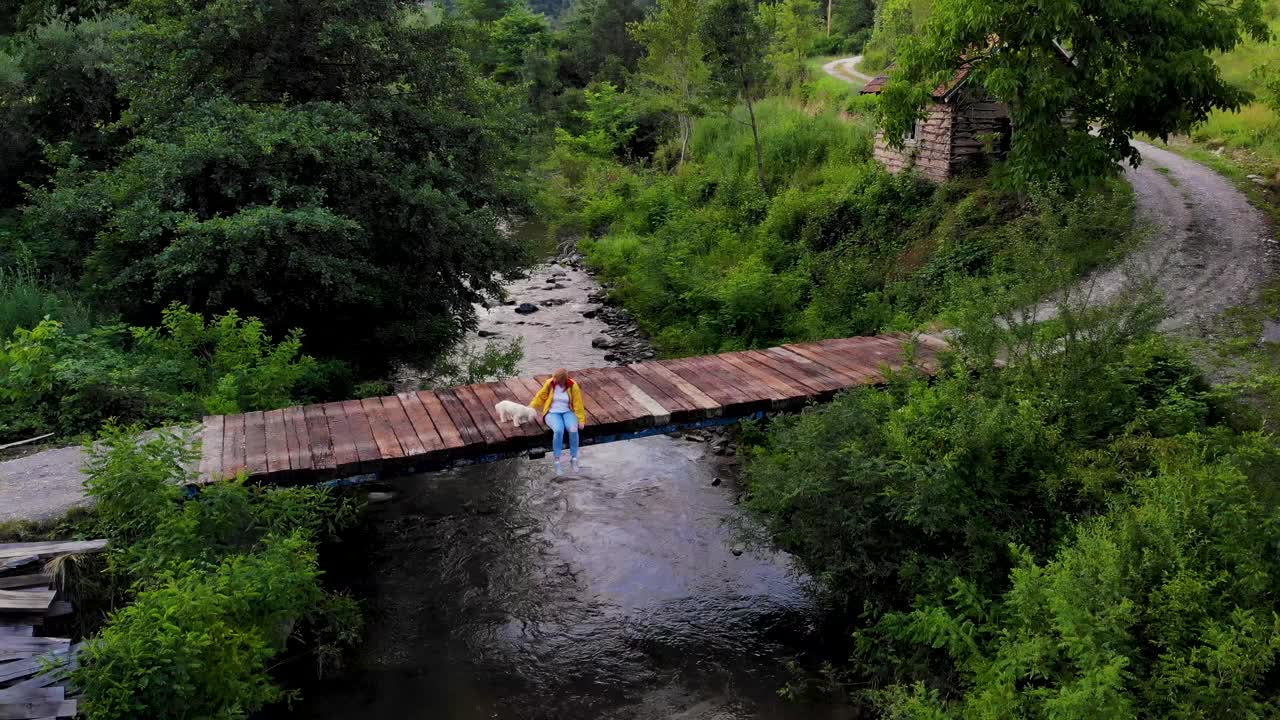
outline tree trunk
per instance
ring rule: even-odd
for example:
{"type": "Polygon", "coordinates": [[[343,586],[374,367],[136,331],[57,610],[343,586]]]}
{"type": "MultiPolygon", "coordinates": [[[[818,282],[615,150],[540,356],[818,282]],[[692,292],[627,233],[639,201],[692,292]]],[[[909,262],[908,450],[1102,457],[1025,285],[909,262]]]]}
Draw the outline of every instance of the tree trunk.
{"type": "Polygon", "coordinates": [[[826,17],[827,24],[826,33],[827,37],[830,37],[832,28],[832,9],[834,0],[827,0],[826,17]]]}
{"type": "Polygon", "coordinates": [[[766,178],[765,178],[762,147],[759,137],[755,115],[751,98],[749,88],[744,87],[743,95],[748,109],[753,137],[756,159],[758,179],[762,190],[767,197],[769,193],[766,178]]]}
{"type": "Polygon", "coordinates": [[[681,139],[681,146],[678,164],[678,168],[682,167],[687,157],[687,153],[691,138],[693,122],[692,117],[687,115],[680,115],[678,119],[679,123],[681,139]]]}

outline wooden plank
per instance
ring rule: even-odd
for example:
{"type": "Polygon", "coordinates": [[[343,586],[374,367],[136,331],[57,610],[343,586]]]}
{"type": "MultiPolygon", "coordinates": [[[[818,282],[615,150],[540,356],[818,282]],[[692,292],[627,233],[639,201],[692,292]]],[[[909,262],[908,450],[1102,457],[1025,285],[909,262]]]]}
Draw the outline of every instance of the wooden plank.
{"type": "Polygon", "coordinates": [[[655,371],[654,366],[642,364],[632,364],[628,368],[634,375],[648,383],[677,406],[682,414],[689,414],[695,419],[702,419],[707,411],[693,398],[686,394],[666,377],[655,371]]]}
{"type": "Polygon", "coordinates": [[[0,660],[8,660],[28,658],[47,653],[51,651],[66,650],[70,645],[70,640],[63,638],[35,637],[0,636],[0,660]]]}
{"type": "Polygon", "coordinates": [[[426,454],[426,449],[419,437],[402,404],[397,396],[385,396],[380,398],[384,412],[406,457],[413,458],[420,457],[426,454]]]}
{"type": "Polygon", "coordinates": [[[880,383],[883,378],[880,363],[876,357],[865,352],[856,346],[845,349],[825,343],[816,343],[805,347],[809,352],[832,363],[839,365],[858,378],[858,385],[872,385],[880,383]]]}
{"type": "Polygon", "coordinates": [[[319,406],[327,422],[335,469],[335,474],[339,476],[347,476],[361,472],[361,463],[345,409],[341,402],[329,402],[319,406]]]}
{"type": "Polygon", "coordinates": [[[373,433],[368,416],[360,400],[348,400],[341,403],[342,409],[347,421],[347,428],[350,432],[356,451],[361,472],[369,473],[378,471],[381,467],[382,456],[373,433]]]}
{"type": "Polygon", "coordinates": [[[624,417],[623,422],[626,429],[632,429],[654,427],[654,415],[651,411],[638,401],[622,386],[614,368],[608,368],[596,371],[596,381],[601,390],[608,394],[621,409],[624,417]]]}
{"type": "Polygon", "coordinates": [[[789,384],[779,380],[776,374],[765,371],[737,353],[720,355],[720,359],[751,379],[756,385],[769,399],[773,408],[779,409],[793,403],[803,401],[805,393],[797,390],[789,384]]]}
{"type": "Polygon", "coordinates": [[[506,441],[506,437],[498,426],[495,418],[491,417],[485,403],[475,394],[473,386],[462,386],[453,389],[453,392],[468,412],[474,424],[484,438],[485,444],[496,447],[500,446],[506,441]]]}
{"type": "Polygon", "coordinates": [[[400,445],[392,428],[381,403],[379,397],[360,399],[360,404],[368,418],[371,431],[378,449],[379,457],[383,462],[403,458],[404,452],[400,445]]]}
{"type": "Polygon", "coordinates": [[[216,479],[236,476],[245,466],[245,415],[229,415],[224,418],[224,436],[221,469],[221,473],[216,479]]]}
{"type": "Polygon", "coordinates": [[[53,601],[56,594],[53,590],[0,590],[0,612],[43,612],[48,610],[53,601]]]}
{"type": "Polygon", "coordinates": [[[222,465],[222,450],[224,427],[224,415],[204,417],[203,422],[201,449],[201,459],[198,472],[200,479],[205,480],[218,478],[222,465]]]}
{"type": "Polygon", "coordinates": [[[440,452],[446,448],[444,443],[434,425],[429,414],[416,393],[401,392],[397,396],[426,453],[440,452]]]}
{"type": "Polygon", "coordinates": [[[673,411],[665,407],[660,400],[647,392],[641,385],[646,383],[626,368],[617,368],[612,374],[612,381],[616,387],[626,393],[634,405],[642,409],[647,418],[646,427],[658,427],[666,425],[671,422],[673,411]]]}
{"type": "Polygon", "coordinates": [[[6,683],[31,676],[36,676],[31,680],[20,680],[14,686],[41,686],[39,681],[34,679],[40,677],[45,662],[55,662],[59,664],[57,668],[45,674],[45,677],[54,676],[67,665],[75,662],[75,653],[79,650],[80,644],[37,654],[32,654],[17,660],[0,664],[0,683],[6,683]]]}
{"type": "Polygon", "coordinates": [[[11,589],[37,587],[52,586],[52,576],[44,573],[38,573],[36,574],[30,574],[6,577],[0,577],[0,589],[11,589]]]}
{"type": "Polygon", "coordinates": [[[462,436],[461,432],[451,418],[438,397],[430,391],[419,391],[415,394],[427,412],[446,449],[451,450],[463,447],[467,444],[462,436]]]}
{"type": "Polygon", "coordinates": [[[34,634],[34,626],[29,624],[4,624],[3,619],[0,619],[0,635],[6,635],[24,637],[32,637],[34,634]]]}
{"type": "Polygon", "coordinates": [[[609,426],[625,420],[625,412],[605,392],[597,392],[593,385],[596,379],[592,369],[574,371],[581,384],[580,389],[584,406],[597,426],[609,426]]]}
{"type": "Polygon", "coordinates": [[[713,377],[709,376],[700,369],[682,359],[670,359],[663,363],[669,370],[683,378],[687,382],[696,387],[705,394],[715,400],[722,413],[728,409],[739,404],[739,390],[713,377]]]}
{"type": "Polygon", "coordinates": [[[659,404],[667,413],[669,422],[679,421],[687,418],[690,411],[683,400],[673,399],[660,387],[648,378],[636,371],[633,366],[624,367],[626,381],[659,404]]]}
{"type": "Polygon", "coordinates": [[[65,688],[60,686],[53,687],[25,687],[0,689],[0,703],[17,703],[62,702],[65,698],[65,688]]]}
{"type": "Polygon", "coordinates": [[[318,405],[311,405],[303,408],[303,413],[308,440],[310,447],[313,470],[325,477],[333,475],[336,468],[335,456],[332,445],[327,417],[322,407],[318,405]]]}
{"type": "Polygon", "coordinates": [[[828,393],[844,389],[847,384],[844,379],[831,375],[818,365],[799,355],[788,352],[780,348],[770,348],[761,352],[777,360],[779,364],[788,366],[801,376],[809,386],[820,386],[828,393]]]}
{"type": "Polygon", "coordinates": [[[844,388],[848,388],[862,385],[865,378],[864,374],[847,369],[844,362],[828,356],[813,349],[797,345],[787,345],[782,347],[785,351],[801,356],[844,384],[844,388]]]}
{"type": "Polygon", "coordinates": [[[741,406],[759,406],[768,404],[765,390],[759,387],[755,379],[747,376],[735,366],[724,361],[722,356],[713,356],[684,358],[682,362],[695,369],[712,382],[720,384],[734,393],[736,403],[741,406]]]}
{"type": "Polygon", "coordinates": [[[61,702],[9,703],[0,701],[0,720],[43,720],[74,717],[76,713],[77,704],[75,700],[67,700],[61,702]]]}
{"type": "Polygon", "coordinates": [[[312,468],[312,462],[311,449],[303,410],[299,407],[291,407],[284,410],[291,474],[308,473],[312,468]]]}
{"type": "Polygon", "coordinates": [[[484,445],[486,441],[467,412],[463,404],[451,390],[439,390],[434,393],[435,398],[443,407],[448,417],[456,428],[465,447],[484,445]]]}
{"type": "Polygon", "coordinates": [[[261,476],[267,472],[267,453],[265,419],[265,414],[260,411],[245,413],[245,470],[251,476],[261,476]]]}
{"type": "Polygon", "coordinates": [[[265,412],[266,458],[267,470],[273,478],[279,478],[283,479],[289,477],[291,471],[284,411],[278,409],[265,412]]]}
{"type": "Polygon", "coordinates": [[[104,551],[107,547],[107,539],[96,539],[81,541],[48,541],[25,543],[14,543],[0,544],[0,559],[31,556],[45,558],[59,555],[95,553],[104,551]]]}
{"type": "Polygon", "coordinates": [[[635,369],[674,386],[681,393],[692,400],[698,409],[704,412],[707,417],[719,417],[722,413],[721,405],[714,399],[660,363],[651,363],[647,362],[636,365],[635,369]]]}
{"type": "Polygon", "coordinates": [[[801,388],[807,388],[813,398],[820,398],[833,391],[826,383],[808,376],[803,370],[774,356],[762,351],[747,351],[743,354],[750,359],[778,373],[801,388]]]}
{"type": "Polygon", "coordinates": [[[820,393],[807,385],[794,379],[750,352],[735,353],[735,359],[746,367],[750,367],[759,375],[772,378],[775,386],[783,386],[787,388],[791,398],[787,403],[800,403],[807,402],[815,398],[820,393]]]}

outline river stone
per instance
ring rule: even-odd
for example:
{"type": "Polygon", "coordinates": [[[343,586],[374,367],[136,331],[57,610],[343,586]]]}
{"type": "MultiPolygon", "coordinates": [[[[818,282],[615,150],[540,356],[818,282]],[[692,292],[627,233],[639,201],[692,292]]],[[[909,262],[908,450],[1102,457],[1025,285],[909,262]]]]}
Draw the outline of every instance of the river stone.
{"type": "Polygon", "coordinates": [[[519,314],[525,314],[523,315],[531,314],[539,310],[538,306],[525,302],[527,303],[522,303],[516,307],[515,312],[519,314]]]}
{"type": "Polygon", "coordinates": [[[598,336],[591,341],[591,347],[598,349],[610,349],[617,346],[617,341],[606,336],[598,336]]]}

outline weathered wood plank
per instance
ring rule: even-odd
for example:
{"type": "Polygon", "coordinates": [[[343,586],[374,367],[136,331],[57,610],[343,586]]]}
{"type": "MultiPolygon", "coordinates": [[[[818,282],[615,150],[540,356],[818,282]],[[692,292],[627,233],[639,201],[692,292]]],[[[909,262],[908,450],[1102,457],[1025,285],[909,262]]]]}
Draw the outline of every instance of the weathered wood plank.
{"type": "Polygon", "coordinates": [[[601,389],[611,397],[617,406],[622,409],[624,417],[623,422],[625,430],[631,430],[650,427],[654,426],[654,414],[622,386],[623,381],[619,376],[619,369],[609,368],[597,372],[597,380],[601,389]]]}
{"type": "Polygon", "coordinates": [[[646,427],[662,426],[671,422],[673,411],[664,406],[659,399],[645,390],[641,385],[646,383],[626,368],[616,368],[611,378],[616,387],[626,393],[634,405],[639,407],[647,417],[646,427]]]}
{"type": "Polygon", "coordinates": [[[48,610],[53,601],[56,594],[53,590],[0,590],[0,612],[43,612],[48,610]]]}
{"type": "Polygon", "coordinates": [[[662,387],[649,378],[636,371],[634,366],[625,367],[626,379],[663,407],[669,415],[669,421],[674,422],[687,420],[694,409],[682,395],[674,398],[662,387]]]}
{"type": "Polygon", "coordinates": [[[723,412],[720,403],[662,364],[654,362],[645,362],[633,367],[638,371],[669,384],[691,400],[699,410],[703,411],[706,417],[718,417],[723,412]]]}
{"type": "Polygon", "coordinates": [[[362,470],[356,443],[345,410],[341,402],[329,402],[320,406],[328,425],[330,442],[332,449],[336,475],[341,476],[358,473],[362,470]]]}
{"type": "Polygon", "coordinates": [[[474,422],[466,410],[464,405],[454,393],[448,390],[441,390],[434,393],[435,397],[443,407],[448,417],[456,428],[462,440],[464,447],[485,444],[485,438],[475,426],[474,422]]]}
{"type": "Polygon", "coordinates": [[[62,702],[65,698],[65,688],[60,686],[54,687],[20,687],[0,689],[0,703],[7,703],[12,704],[19,703],[62,702]]]}
{"type": "Polygon", "coordinates": [[[267,446],[265,414],[260,411],[245,413],[245,470],[251,476],[260,476],[266,474],[268,468],[267,457],[267,446]]]}
{"type": "Polygon", "coordinates": [[[0,720],[45,720],[75,717],[77,705],[76,700],[67,700],[60,702],[48,702],[16,703],[0,702],[0,720]]]}
{"type": "Polygon", "coordinates": [[[244,415],[231,415],[224,418],[224,435],[220,475],[216,479],[222,479],[226,477],[233,477],[243,470],[245,466],[245,423],[246,419],[244,415]]]}
{"type": "Polygon", "coordinates": [[[32,657],[53,651],[66,650],[70,645],[69,639],[61,638],[37,637],[0,636],[0,660],[12,660],[32,657]]]}
{"type": "Polygon", "coordinates": [[[393,430],[406,458],[417,458],[426,454],[426,450],[398,397],[394,396],[387,396],[380,398],[385,414],[393,430]]]}
{"type": "Polygon", "coordinates": [[[826,384],[810,377],[801,369],[762,351],[745,351],[743,355],[755,362],[774,371],[791,383],[809,392],[811,398],[821,398],[831,391],[826,384]]]}
{"type": "Polygon", "coordinates": [[[303,412],[312,461],[312,471],[323,477],[331,476],[336,469],[336,463],[327,418],[322,407],[317,405],[311,405],[304,408],[303,412]]]}
{"type": "Polygon", "coordinates": [[[200,479],[217,479],[221,474],[222,448],[224,428],[224,415],[204,417],[201,442],[201,461],[198,471],[200,479]]]}
{"type": "Polygon", "coordinates": [[[763,390],[775,409],[780,409],[788,404],[799,400],[803,400],[804,394],[795,390],[792,386],[779,380],[776,374],[764,371],[745,358],[737,354],[720,355],[720,359],[751,378],[760,390],[763,390]]]}
{"type": "Polygon", "coordinates": [[[501,383],[495,384],[484,384],[472,386],[472,390],[492,420],[508,441],[519,440],[541,434],[536,424],[524,424],[518,429],[511,420],[503,421],[495,406],[500,401],[506,399],[506,394],[501,383]],[[498,395],[501,389],[503,396],[498,395]]]}
{"type": "Polygon", "coordinates": [[[0,544],[0,559],[32,556],[44,558],[68,554],[76,554],[95,553],[104,551],[107,546],[107,539],[97,539],[81,541],[48,541],[25,543],[12,543],[0,544]]]}
{"type": "Polygon", "coordinates": [[[492,447],[500,446],[507,440],[495,419],[489,415],[489,410],[475,393],[473,386],[462,386],[453,389],[453,393],[461,403],[468,413],[474,425],[484,439],[485,444],[492,447]]]}
{"type": "Polygon", "coordinates": [[[288,448],[287,431],[284,410],[270,410],[265,413],[266,457],[267,471],[274,477],[287,478],[291,470],[288,448]]]}
{"type": "Polygon", "coordinates": [[[312,470],[312,460],[310,443],[304,413],[301,407],[285,408],[284,413],[291,474],[308,473],[312,470]]]}
{"type": "Polygon", "coordinates": [[[378,449],[380,459],[384,462],[404,458],[404,452],[399,443],[378,397],[359,400],[360,404],[368,418],[371,431],[378,449]]]}
{"type": "Polygon", "coordinates": [[[424,450],[430,454],[444,450],[446,446],[436,429],[429,414],[416,393],[408,392],[401,392],[397,396],[424,450]]]}
{"type": "Polygon", "coordinates": [[[429,391],[418,391],[416,395],[429,416],[446,449],[452,450],[464,447],[467,443],[440,400],[435,394],[429,391]]]}
{"type": "Polygon", "coordinates": [[[347,427],[351,434],[355,447],[361,472],[369,473],[378,471],[381,467],[381,454],[372,430],[368,416],[360,400],[348,400],[341,403],[342,409],[347,421],[347,427]]]}
{"type": "Polygon", "coordinates": [[[0,619],[0,635],[6,635],[24,637],[32,637],[34,634],[34,626],[29,624],[4,624],[3,619],[0,619]]]}

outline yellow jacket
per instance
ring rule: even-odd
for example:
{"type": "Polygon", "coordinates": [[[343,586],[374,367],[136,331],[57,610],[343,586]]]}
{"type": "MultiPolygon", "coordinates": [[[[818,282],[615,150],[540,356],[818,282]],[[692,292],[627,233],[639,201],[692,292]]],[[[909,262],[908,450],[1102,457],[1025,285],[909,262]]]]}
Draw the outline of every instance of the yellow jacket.
{"type": "MultiPolygon", "coordinates": [[[[574,380],[570,379],[568,383],[568,389],[571,407],[578,419],[580,428],[586,426],[586,413],[580,388],[574,380]]],[[[529,405],[536,410],[540,410],[542,416],[546,415],[550,408],[553,401],[552,379],[548,379],[529,405]]]]}

